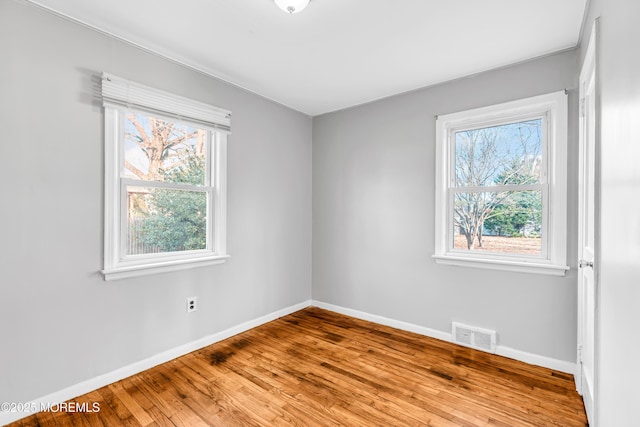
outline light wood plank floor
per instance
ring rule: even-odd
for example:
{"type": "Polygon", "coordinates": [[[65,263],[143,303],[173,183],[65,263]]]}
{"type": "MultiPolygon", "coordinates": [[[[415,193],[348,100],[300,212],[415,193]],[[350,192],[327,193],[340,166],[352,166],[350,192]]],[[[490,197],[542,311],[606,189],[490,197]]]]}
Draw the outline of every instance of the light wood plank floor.
{"type": "Polygon", "coordinates": [[[316,308],[307,308],[77,398],[73,402],[99,402],[100,413],[40,413],[13,424],[13,426],[147,426],[151,425],[186,426],[212,425],[219,426],[269,426],[273,425],[324,426],[587,426],[581,397],[576,393],[572,376],[410,333],[352,318],[316,308]]]}

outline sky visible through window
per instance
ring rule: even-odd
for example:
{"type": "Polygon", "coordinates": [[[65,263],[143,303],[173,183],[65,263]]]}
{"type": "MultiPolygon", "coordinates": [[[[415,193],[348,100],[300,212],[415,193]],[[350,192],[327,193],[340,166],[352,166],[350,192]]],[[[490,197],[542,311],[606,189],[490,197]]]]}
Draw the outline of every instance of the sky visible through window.
{"type": "Polygon", "coordinates": [[[140,113],[129,113],[125,119],[125,137],[124,144],[125,176],[136,179],[164,181],[167,177],[160,171],[168,171],[183,164],[190,157],[196,156],[204,159],[205,153],[205,131],[183,124],[163,120],[140,113]]]}

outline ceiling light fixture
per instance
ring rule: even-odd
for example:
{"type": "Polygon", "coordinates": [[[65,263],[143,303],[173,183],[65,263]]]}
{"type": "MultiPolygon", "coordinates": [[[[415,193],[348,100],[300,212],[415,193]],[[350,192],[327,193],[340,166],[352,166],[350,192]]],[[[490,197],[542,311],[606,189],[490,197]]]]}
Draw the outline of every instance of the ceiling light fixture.
{"type": "Polygon", "coordinates": [[[290,14],[297,13],[301,11],[308,6],[310,0],[274,0],[277,6],[284,11],[290,14]]]}

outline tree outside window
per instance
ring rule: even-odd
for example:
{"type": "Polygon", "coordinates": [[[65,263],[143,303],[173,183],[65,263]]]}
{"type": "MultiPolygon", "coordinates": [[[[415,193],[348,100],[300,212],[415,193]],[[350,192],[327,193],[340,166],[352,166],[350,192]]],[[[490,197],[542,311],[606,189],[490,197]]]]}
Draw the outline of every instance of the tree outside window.
{"type": "Polygon", "coordinates": [[[543,118],[526,120],[486,127],[456,131],[452,141],[454,154],[453,217],[454,235],[453,248],[463,250],[480,250],[513,254],[525,253],[537,255],[541,254],[541,246],[543,189],[541,169],[543,164],[543,118]]]}
{"type": "Polygon", "coordinates": [[[132,185],[127,188],[127,255],[206,249],[207,243],[207,194],[203,186],[207,183],[206,160],[207,132],[184,124],[163,120],[140,113],[132,112],[126,115],[125,130],[124,172],[126,177],[138,181],[140,185],[132,185]],[[159,182],[172,184],[170,188],[163,188],[144,186],[145,182],[159,182]]]}
{"type": "Polygon", "coordinates": [[[436,118],[435,172],[435,249],[433,257],[438,264],[562,276],[570,268],[566,266],[567,168],[568,97],[564,90],[552,93],[441,115],[436,118]]]}

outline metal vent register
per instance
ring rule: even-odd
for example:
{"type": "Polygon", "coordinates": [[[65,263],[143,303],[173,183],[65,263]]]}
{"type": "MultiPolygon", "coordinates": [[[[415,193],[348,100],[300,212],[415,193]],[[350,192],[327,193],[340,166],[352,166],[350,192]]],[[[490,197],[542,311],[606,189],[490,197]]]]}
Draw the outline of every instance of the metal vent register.
{"type": "Polygon", "coordinates": [[[495,353],[496,341],[496,332],[494,331],[484,329],[453,322],[452,325],[452,332],[453,342],[465,346],[492,353],[495,353]]]}

